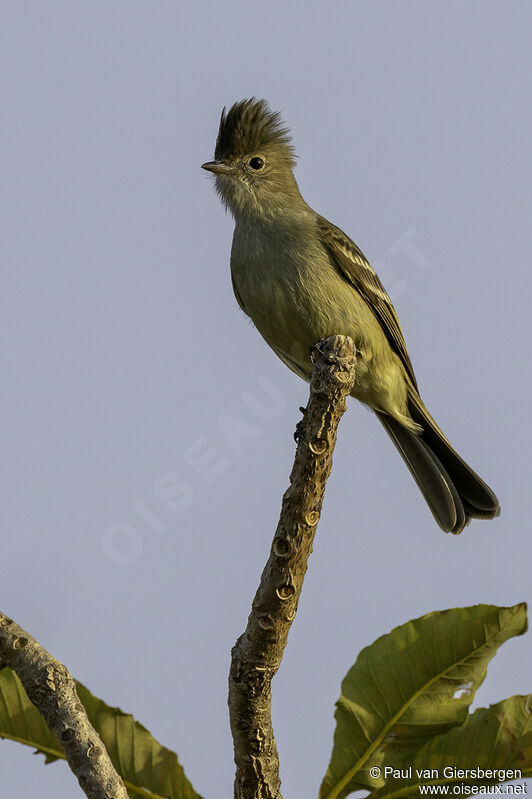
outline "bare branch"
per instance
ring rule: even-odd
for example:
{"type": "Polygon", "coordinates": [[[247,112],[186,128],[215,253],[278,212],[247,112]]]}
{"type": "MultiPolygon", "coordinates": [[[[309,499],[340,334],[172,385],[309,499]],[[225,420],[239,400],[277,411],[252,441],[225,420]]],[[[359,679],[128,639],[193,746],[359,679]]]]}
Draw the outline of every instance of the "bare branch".
{"type": "Polygon", "coordinates": [[[0,664],[10,667],[18,676],[30,699],[40,712],[63,746],[68,764],[76,776],[80,786],[89,799],[128,799],[126,788],[113,766],[107,752],[98,735],[88,720],[85,710],[77,695],[74,681],[65,666],[60,663],[31,636],[7,616],[0,614],[0,664]]]}
{"type": "Polygon", "coordinates": [[[314,365],[310,387],[310,400],[296,434],[298,443],[289,486],[283,497],[281,513],[270,554],[254,599],[246,630],[233,647],[229,680],[229,709],[236,764],[235,799],[281,799],[278,755],[271,722],[271,682],[281,663],[289,631],[295,616],[322,505],[326,481],[330,472],[338,425],[346,406],[345,398],[353,388],[355,377],[355,349],[351,339],[344,336],[333,336],[318,343],[313,352],[314,365]]]}

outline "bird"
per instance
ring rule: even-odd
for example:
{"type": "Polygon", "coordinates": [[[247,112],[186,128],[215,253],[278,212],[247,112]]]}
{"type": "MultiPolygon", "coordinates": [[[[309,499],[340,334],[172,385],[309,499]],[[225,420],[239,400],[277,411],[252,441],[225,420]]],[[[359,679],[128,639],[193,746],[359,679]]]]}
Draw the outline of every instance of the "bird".
{"type": "Polygon", "coordinates": [[[501,513],[496,494],[457,453],[423,403],[396,311],[386,290],[363,252],[344,232],[310,207],[302,197],[293,172],[296,158],[291,133],[278,112],[272,111],[266,100],[253,97],[236,102],[222,111],[213,159],[201,167],[214,175],[216,192],[235,220],[230,261],[232,284],[238,304],[279,358],[295,373],[309,382],[312,369],[310,351],[319,340],[337,334],[350,336],[356,346],[356,379],[352,395],[372,410],[392,440],[409,469],[440,529],[458,535],[472,519],[492,519],[501,513]]]}

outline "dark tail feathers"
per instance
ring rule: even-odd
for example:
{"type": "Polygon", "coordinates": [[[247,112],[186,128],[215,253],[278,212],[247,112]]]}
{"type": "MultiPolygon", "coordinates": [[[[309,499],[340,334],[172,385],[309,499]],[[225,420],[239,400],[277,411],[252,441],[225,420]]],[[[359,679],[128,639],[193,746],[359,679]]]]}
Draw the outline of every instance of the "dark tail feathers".
{"type": "Polygon", "coordinates": [[[494,493],[474,471],[458,455],[428,412],[416,391],[411,389],[409,395],[409,409],[412,419],[424,428],[420,436],[403,427],[398,421],[383,413],[376,412],[379,419],[392,439],[411,472],[439,526],[446,532],[460,533],[472,518],[490,519],[500,515],[499,502],[494,493]]]}

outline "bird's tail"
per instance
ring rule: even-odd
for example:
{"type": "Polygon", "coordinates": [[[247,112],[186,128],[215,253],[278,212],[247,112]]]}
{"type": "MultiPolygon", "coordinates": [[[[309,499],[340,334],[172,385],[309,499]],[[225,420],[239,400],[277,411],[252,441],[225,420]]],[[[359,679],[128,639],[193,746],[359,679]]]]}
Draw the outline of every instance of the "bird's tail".
{"type": "Polygon", "coordinates": [[[405,428],[400,422],[382,412],[376,412],[379,419],[392,439],[412,474],[438,524],[445,532],[460,533],[472,518],[489,519],[499,516],[500,510],[498,499],[490,488],[465,462],[453,448],[427,410],[416,390],[412,386],[409,390],[409,409],[412,419],[422,427],[422,432],[417,434],[405,428]]]}

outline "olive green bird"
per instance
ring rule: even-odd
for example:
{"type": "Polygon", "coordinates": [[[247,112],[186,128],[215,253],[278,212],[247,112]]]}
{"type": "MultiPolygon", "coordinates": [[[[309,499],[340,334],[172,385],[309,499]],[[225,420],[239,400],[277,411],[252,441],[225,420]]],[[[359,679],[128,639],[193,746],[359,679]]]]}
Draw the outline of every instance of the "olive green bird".
{"type": "Polygon", "coordinates": [[[374,411],[409,468],[439,526],[446,532],[460,533],[472,518],[489,519],[500,515],[499,503],[494,493],[454,450],[422,402],[395,308],[376,273],[357,245],[341,230],[314,211],[303,199],[293,174],[295,156],[288,129],[283,126],[279,114],[271,112],[266,101],[253,99],[240,101],[222,112],[215,152],[215,160],[202,165],[215,175],[216,192],[234,217],[235,225],[231,255],[231,272],[235,296],[242,310],[250,317],[264,339],[288,367],[307,381],[311,374],[310,350],[320,339],[339,333],[352,337],[357,351],[356,383],[352,395],[374,411]]]}

